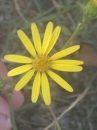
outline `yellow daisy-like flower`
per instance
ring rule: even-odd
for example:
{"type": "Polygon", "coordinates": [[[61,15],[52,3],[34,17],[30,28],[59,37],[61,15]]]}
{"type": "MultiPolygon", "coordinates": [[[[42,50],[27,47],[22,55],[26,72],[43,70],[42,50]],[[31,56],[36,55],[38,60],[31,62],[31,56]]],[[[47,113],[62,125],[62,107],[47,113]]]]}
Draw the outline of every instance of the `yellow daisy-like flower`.
{"type": "Polygon", "coordinates": [[[70,92],[73,92],[73,89],[67,82],[54,72],[51,70],[55,69],[54,70],[70,72],[78,72],[82,70],[82,68],[83,67],[79,66],[83,64],[83,61],[76,60],[62,59],[60,59],[78,50],[81,47],[78,45],[76,45],[72,47],[62,50],[50,57],[48,55],[54,46],[59,36],[61,30],[60,26],[58,26],[53,30],[53,23],[51,22],[49,22],[46,27],[46,29],[44,35],[43,41],[41,41],[41,40],[38,29],[36,25],[37,24],[32,23],[31,28],[32,32],[32,36],[34,44],[34,46],[32,43],[26,35],[22,30],[18,30],[17,32],[20,39],[23,44],[33,58],[31,58],[24,56],[9,54],[11,55],[6,55],[5,54],[4,59],[12,62],[20,63],[24,63],[26,64],[11,70],[11,71],[8,72],[8,76],[14,76],[27,72],[20,80],[16,85],[15,87],[15,91],[19,91],[20,90],[26,85],[36,72],[36,73],[32,87],[32,92],[31,101],[35,103],[38,99],[40,91],[40,87],[41,89],[43,98],[46,105],[50,105],[51,101],[50,90],[50,88],[47,76],[48,75],[58,84],[63,88],[70,92]]]}

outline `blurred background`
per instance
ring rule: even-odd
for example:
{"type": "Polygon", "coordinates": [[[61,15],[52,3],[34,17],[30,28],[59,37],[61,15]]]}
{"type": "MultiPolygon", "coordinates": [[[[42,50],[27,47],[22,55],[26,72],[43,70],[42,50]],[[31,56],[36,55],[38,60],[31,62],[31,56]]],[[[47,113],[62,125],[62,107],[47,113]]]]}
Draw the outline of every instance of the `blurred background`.
{"type": "MultiPolygon", "coordinates": [[[[18,64],[10,63],[10,64],[3,60],[3,56],[6,54],[14,54],[29,55],[17,36],[17,30],[22,29],[28,36],[31,40],[31,31],[30,27],[32,22],[36,22],[40,32],[42,38],[43,36],[45,27],[48,22],[51,21],[53,22],[55,27],[59,25],[62,29],[59,39],[56,44],[51,53],[52,54],[60,50],[66,42],[73,32],[78,24],[78,23],[82,21],[83,9],[86,4],[89,0],[0,0],[0,57],[5,63],[8,69],[9,70],[19,65],[18,64]]],[[[62,113],[62,117],[60,117],[59,123],[62,130],[97,130],[97,78],[92,80],[97,70],[97,19],[88,22],[82,30],[73,41],[72,41],[70,45],[81,44],[81,49],[77,52],[67,58],[74,59],[80,59],[85,62],[83,71],[79,73],[74,73],[58,72],[74,89],[74,93],[69,93],[61,88],[56,83],[49,79],[50,83],[52,99],[51,107],[55,113],[58,118],[62,113]]],[[[36,104],[31,103],[30,94],[31,96],[31,91],[27,90],[27,87],[25,87],[25,90],[22,90],[25,96],[25,102],[23,106],[15,111],[15,117],[18,128],[18,130],[56,130],[55,124],[51,127],[46,129],[49,125],[49,124],[53,122],[53,119],[48,109],[44,104],[40,96],[36,104]]],[[[15,83],[23,76],[22,75],[14,77],[15,83]]],[[[28,85],[32,85],[33,79],[32,80],[28,85]]]]}

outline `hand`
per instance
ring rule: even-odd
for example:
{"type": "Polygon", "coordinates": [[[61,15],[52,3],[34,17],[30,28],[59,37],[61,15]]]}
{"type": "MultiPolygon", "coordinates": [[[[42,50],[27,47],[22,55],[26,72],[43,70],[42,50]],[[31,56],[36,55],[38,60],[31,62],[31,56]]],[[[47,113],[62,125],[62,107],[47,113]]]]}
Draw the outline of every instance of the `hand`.
{"type": "MultiPolygon", "coordinates": [[[[7,95],[3,95],[5,96],[0,96],[0,130],[10,130],[11,128],[10,113],[9,105],[8,104],[7,99],[7,95]]],[[[24,102],[24,98],[23,94],[19,91],[20,92],[16,92],[14,91],[12,95],[12,101],[14,109],[16,109],[20,107],[23,103],[24,102]]],[[[9,80],[7,79],[12,80],[12,78],[7,77],[7,70],[3,62],[0,60],[0,76],[3,78],[9,80]]],[[[9,85],[5,85],[4,88],[5,89],[9,88],[11,86],[9,85]]]]}

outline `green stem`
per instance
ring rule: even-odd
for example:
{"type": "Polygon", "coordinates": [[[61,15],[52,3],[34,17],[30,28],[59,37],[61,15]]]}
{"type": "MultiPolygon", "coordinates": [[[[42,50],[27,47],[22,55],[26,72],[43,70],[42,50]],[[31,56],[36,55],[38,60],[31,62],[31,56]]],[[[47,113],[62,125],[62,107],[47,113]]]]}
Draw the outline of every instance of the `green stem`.
{"type": "Polygon", "coordinates": [[[0,78],[0,82],[5,84],[9,84],[9,85],[13,86],[16,85],[12,82],[14,81],[8,80],[6,80],[1,77],[0,78]]]}
{"type": "Polygon", "coordinates": [[[64,49],[68,46],[69,46],[70,43],[80,31],[84,26],[85,24],[86,23],[83,22],[79,23],[76,29],[68,40],[65,44],[62,49],[64,49]]]}
{"type": "Polygon", "coordinates": [[[48,108],[55,121],[56,123],[57,129],[60,130],[61,130],[61,128],[55,115],[52,109],[50,109],[52,108],[48,106],[48,108]]]}
{"type": "Polygon", "coordinates": [[[12,99],[11,95],[8,95],[8,100],[10,108],[10,117],[13,129],[13,130],[17,130],[17,129],[14,116],[14,112],[12,103],[12,99]]]}

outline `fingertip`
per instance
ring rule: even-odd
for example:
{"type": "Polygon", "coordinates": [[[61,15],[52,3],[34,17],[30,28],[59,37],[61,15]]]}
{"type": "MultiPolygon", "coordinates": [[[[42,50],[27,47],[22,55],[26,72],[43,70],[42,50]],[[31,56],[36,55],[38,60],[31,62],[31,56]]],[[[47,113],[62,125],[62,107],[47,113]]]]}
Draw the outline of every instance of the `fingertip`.
{"type": "Polygon", "coordinates": [[[8,103],[7,103],[5,99],[0,96],[0,113],[4,114],[9,117],[10,116],[8,103]]]}
{"type": "Polygon", "coordinates": [[[16,92],[15,90],[12,95],[12,101],[14,109],[16,109],[23,105],[24,101],[24,96],[21,91],[16,92]]]}
{"type": "Polygon", "coordinates": [[[7,76],[7,72],[8,72],[6,67],[3,61],[0,59],[0,76],[5,79],[12,80],[12,78],[7,76]]]}
{"type": "Polygon", "coordinates": [[[10,130],[11,128],[10,115],[8,103],[7,104],[6,100],[1,97],[0,98],[0,130],[10,130]]]}
{"type": "Polygon", "coordinates": [[[0,130],[11,130],[12,126],[11,123],[10,118],[9,118],[5,115],[0,113],[0,130]]]}
{"type": "MultiPolygon", "coordinates": [[[[22,93],[23,92],[17,91],[19,92],[14,91],[12,95],[13,108],[14,107],[16,109],[20,107],[24,102],[24,97],[22,93]]],[[[0,62],[0,76],[4,77],[2,78],[9,80],[7,79],[12,80],[12,78],[7,76],[8,71],[7,70],[6,66],[5,65],[2,61],[1,59],[0,62]]],[[[7,89],[11,87],[11,86],[7,84],[7,85],[4,86],[4,89],[7,89]]],[[[4,95],[4,97],[7,101],[7,95],[4,95]]]]}
{"type": "MultiPolygon", "coordinates": [[[[23,105],[24,101],[24,96],[21,91],[13,91],[12,97],[12,101],[13,107],[14,109],[18,109],[19,107],[23,105]]],[[[3,95],[3,97],[8,103],[8,96],[7,95],[3,95]]]]}

